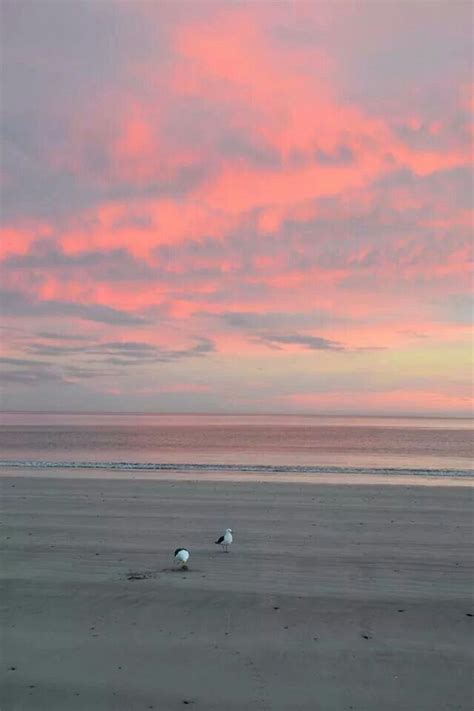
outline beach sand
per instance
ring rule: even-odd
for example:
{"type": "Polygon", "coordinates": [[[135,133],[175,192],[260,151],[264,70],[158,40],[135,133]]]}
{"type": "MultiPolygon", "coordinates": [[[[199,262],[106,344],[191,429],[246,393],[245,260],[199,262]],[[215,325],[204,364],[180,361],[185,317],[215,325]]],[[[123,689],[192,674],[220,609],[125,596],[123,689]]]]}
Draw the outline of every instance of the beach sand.
{"type": "Polygon", "coordinates": [[[469,488],[220,482],[135,481],[6,477],[1,480],[2,684],[1,711],[121,711],[194,709],[198,711],[344,711],[471,711],[473,704],[471,673],[473,639],[472,492],[469,488]],[[190,571],[174,571],[173,550],[180,545],[191,549],[190,571]],[[234,543],[228,555],[212,542],[229,526],[234,529],[234,543]]]}

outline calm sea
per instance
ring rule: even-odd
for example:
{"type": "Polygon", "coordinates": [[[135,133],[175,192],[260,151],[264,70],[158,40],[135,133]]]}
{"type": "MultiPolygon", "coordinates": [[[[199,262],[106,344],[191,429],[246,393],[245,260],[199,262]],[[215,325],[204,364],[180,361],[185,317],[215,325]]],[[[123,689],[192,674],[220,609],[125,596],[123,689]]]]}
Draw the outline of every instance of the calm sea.
{"type": "Polygon", "coordinates": [[[474,477],[473,465],[474,445],[472,420],[454,419],[292,416],[166,415],[2,414],[0,430],[0,469],[5,473],[19,470],[38,473],[47,470],[60,470],[64,476],[74,475],[74,470],[86,470],[99,476],[108,470],[132,475],[142,473],[148,476],[181,473],[205,476],[213,472],[231,478],[243,473],[257,474],[262,477],[295,476],[309,478],[321,474],[347,475],[368,474],[392,476],[466,478],[474,477]]]}

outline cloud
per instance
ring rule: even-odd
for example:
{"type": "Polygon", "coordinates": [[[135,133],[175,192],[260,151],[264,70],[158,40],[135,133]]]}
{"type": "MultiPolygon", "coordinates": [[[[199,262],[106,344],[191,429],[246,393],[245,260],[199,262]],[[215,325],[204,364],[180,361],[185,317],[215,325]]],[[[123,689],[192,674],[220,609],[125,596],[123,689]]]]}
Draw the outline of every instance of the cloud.
{"type": "Polygon", "coordinates": [[[31,360],[20,358],[4,357],[0,357],[0,364],[19,366],[26,366],[24,367],[32,366],[36,367],[41,364],[36,360],[31,360]]]}
{"type": "Polygon", "coordinates": [[[184,359],[206,356],[215,351],[215,344],[209,339],[200,337],[194,345],[187,348],[175,349],[171,349],[154,346],[148,343],[136,342],[108,342],[89,348],[87,352],[103,355],[113,356],[115,364],[128,364],[132,362],[175,362],[184,359]]]}
{"type": "MultiPolygon", "coordinates": [[[[72,174],[67,168],[47,167],[44,160],[39,161],[28,156],[15,144],[24,141],[21,135],[14,143],[8,134],[12,132],[7,125],[5,129],[8,133],[4,140],[3,159],[3,168],[9,178],[2,190],[2,218],[4,222],[27,216],[41,218],[61,220],[72,214],[98,207],[103,203],[153,199],[170,197],[178,199],[190,191],[206,177],[205,167],[197,165],[179,167],[173,177],[155,175],[144,185],[134,185],[133,181],[125,177],[121,180],[115,180],[114,184],[96,184],[85,176],[72,174]]],[[[103,166],[101,172],[114,174],[115,167],[112,161],[102,158],[103,166]]],[[[102,146],[98,139],[99,147],[89,146],[88,153],[89,157],[102,146]]],[[[100,162],[96,158],[95,165],[100,162]]]]}
{"type": "MultiPolygon", "coordinates": [[[[348,320],[341,316],[337,316],[329,310],[321,310],[314,309],[307,311],[276,312],[268,311],[259,312],[249,311],[245,312],[239,311],[226,311],[222,312],[217,315],[218,320],[230,328],[248,331],[258,331],[265,332],[274,329],[296,328],[300,327],[305,328],[338,324],[344,323],[348,320]]],[[[216,315],[204,312],[203,311],[202,316],[210,318],[216,318],[216,315]]]]}
{"type": "Polygon", "coordinates": [[[344,346],[337,342],[321,337],[306,335],[295,334],[293,335],[269,335],[261,336],[261,341],[271,345],[296,345],[308,350],[323,350],[340,351],[344,350],[344,346]]]}
{"type": "Polygon", "coordinates": [[[31,386],[40,386],[45,382],[53,382],[69,384],[79,381],[109,378],[118,370],[109,366],[137,366],[158,363],[170,363],[177,362],[184,358],[199,357],[213,351],[213,345],[208,342],[199,342],[190,348],[177,351],[155,348],[147,344],[116,344],[112,343],[100,344],[86,348],[73,348],[45,346],[41,344],[30,344],[27,351],[49,360],[38,360],[4,357],[0,359],[0,364],[4,366],[16,366],[16,368],[3,369],[0,376],[2,382],[7,385],[21,384],[31,386]],[[80,366],[70,360],[76,359],[81,356],[80,366]],[[61,362],[62,357],[68,357],[68,363],[61,362]],[[99,355],[97,360],[88,356],[99,355]],[[108,355],[117,352],[118,357],[108,355]],[[119,356],[125,354],[125,359],[119,356]],[[89,357],[85,361],[84,356],[89,357]]]}
{"type": "Polygon", "coordinates": [[[3,358],[0,363],[20,366],[15,369],[5,369],[0,372],[0,380],[7,386],[18,384],[33,386],[41,386],[45,383],[49,383],[53,382],[68,385],[77,381],[86,380],[99,377],[103,377],[105,373],[96,369],[72,365],[59,365],[54,363],[42,361],[29,361],[25,359],[15,359],[3,358]]]}
{"type": "MultiPolygon", "coordinates": [[[[176,362],[183,359],[203,357],[216,351],[215,344],[208,338],[198,338],[194,344],[186,348],[174,349],[157,346],[147,342],[108,341],[76,345],[66,345],[36,342],[30,342],[25,348],[27,353],[42,357],[55,358],[81,356],[82,362],[88,365],[92,363],[100,363],[112,365],[138,365],[176,362]],[[90,356],[99,356],[95,360],[91,360],[90,356]]],[[[39,365],[38,361],[6,358],[3,362],[21,365],[39,365]]],[[[83,372],[90,372],[86,368],[83,372]]],[[[78,373],[80,369],[76,369],[78,373]]]]}
{"type": "MultiPolygon", "coordinates": [[[[5,366],[16,379],[39,379],[39,367],[50,374],[49,389],[37,383],[30,400],[75,404],[150,407],[157,402],[147,388],[172,371],[177,380],[166,383],[176,396],[159,402],[182,407],[187,393],[178,386],[197,374],[204,385],[193,407],[233,408],[237,397],[243,408],[273,407],[282,389],[289,397],[302,370],[307,368],[301,392],[310,391],[315,350],[329,387],[358,385],[362,364],[380,380],[386,376],[390,354],[403,354],[409,366],[396,377],[417,397],[411,374],[435,352],[445,354],[452,367],[466,373],[466,356],[449,352],[451,343],[468,344],[472,188],[469,86],[472,82],[470,10],[466,3],[436,4],[427,11],[425,2],[349,3],[253,3],[108,3],[5,0],[0,9],[5,30],[2,69],[2,280],[5,366]],[[374,367],[375,348],[386,349],[374,367]],[[119,382],[120,393],[112,392],[111,378],[119,382]],[[61,395],[62,377],[68,383],[67,396],[61,395]]],[[[29,398],[11,388],[9,397],[25,407],[29,398]]],[[[445,397],[449,410],[458,400],[445,397]]]]}
{"type": "Polygon", "coordinates": [[[0,381],[6,385],[11,385],[15,384],[31,386],[38,385],[42,385],[49,382],[58,382],[66,385],[67,381],[61,374],[42,368],[37,368],[31,367],[27,370],[8,370],[0,372],[0,381]]]}
{"type": "Polygon", "coordinates": [[[350,163],[354,160],[354,156],[353,152],[348,146],[340,145],[332,152],[327,152],[320,150],[316,151],[315,156],[316,162],[326,165],[342,165],[350,163]]]}
{"type": "Polygon", "coordinates": [[[36,333],[37,336],[41,338],[46,339],[64,341],[86,341],[90,340],[89,336],[78,334],[74,334],[62,332],[55,332],[41,331],[36,333]]]}
{"type": "Polygon", "coordinates": [[[52,357],[79,354],[86,352],[86,348],[79,346],[77,347],[71,346],[37,343],[30,343],[26,348],[27,352],[44,357],[52,357]]]}
{"type": "Polygon", "coordinates": [[[0,307],[3,313],[9,316],[46,317],[52,316],[61,317],[72,317],[90,321],[115,325],[142,325],[148,322],[145,318],[110,307],[98,304],[86,304],[57,300],[49,300],[37,301],[20,292],[11,290],[0,290],[0,307]]]}
{"type": "Polygon", "coordinates": [[[446,296],[441,303],[438,298],[435,308],[439,318],[455,323],[468,326],[472,326],[474,314],[474,298],[472,294],[460,293],[455,293],[446,296]]]}

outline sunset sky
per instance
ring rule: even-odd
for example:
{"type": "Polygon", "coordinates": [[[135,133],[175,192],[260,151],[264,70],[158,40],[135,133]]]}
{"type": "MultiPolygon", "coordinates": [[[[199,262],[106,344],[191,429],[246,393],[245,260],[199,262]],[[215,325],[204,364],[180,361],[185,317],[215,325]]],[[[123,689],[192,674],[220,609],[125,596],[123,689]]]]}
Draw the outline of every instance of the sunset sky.
{"type": "Polygon", "coordinates": [[[472,4],[455,0],[411,2],[200,2],[2,0],[2,268],[1,291],[3,409],[162,412],[351,413],[469,415],[472,390],[471,310],[472,158],[472,4]]]}

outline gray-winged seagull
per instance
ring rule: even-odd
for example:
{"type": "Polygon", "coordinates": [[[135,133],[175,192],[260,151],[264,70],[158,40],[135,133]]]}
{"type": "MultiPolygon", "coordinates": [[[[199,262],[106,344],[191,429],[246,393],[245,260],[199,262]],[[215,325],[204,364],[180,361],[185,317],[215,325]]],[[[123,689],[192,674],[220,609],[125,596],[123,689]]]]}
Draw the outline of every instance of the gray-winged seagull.
{"type": "Polygon", "coordinates": [[[183,569],[187,569],[187,563],[189,559],[190,555],[189,551],[184,548],[177,548],[174,553],[174,558],[178,565],[183,569]]]}

